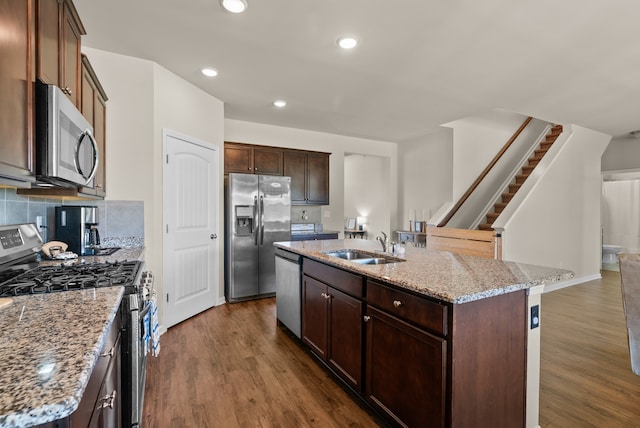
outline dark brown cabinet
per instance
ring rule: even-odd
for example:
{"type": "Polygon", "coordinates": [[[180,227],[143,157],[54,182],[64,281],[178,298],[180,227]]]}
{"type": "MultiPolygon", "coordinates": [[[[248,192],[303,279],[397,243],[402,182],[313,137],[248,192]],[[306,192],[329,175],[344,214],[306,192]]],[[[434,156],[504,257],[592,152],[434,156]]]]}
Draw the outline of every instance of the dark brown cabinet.
{"type": "Polygon", "coordinates": [[[244,173],[283,176],[283,150],[278,148],[265,147],[235,143],[225,142],[224,151],[224,173],[244,173]]]}
{"type": "Polygon", "coordinates": [[[292,177],[291,192],[291,201],[292,205],[329,205],[329,154],[317,152],[289,151],[284,151],[284,175],[292,177]]]}
{"type": "Polygon", "coordinates": [[[369,304],[366,313],[366,377],[365,398],[379,411],[403,426],[415,427],[419,426],[438,427],[445,427],[446,405],[446,394],[447,342],[445,338],[430,333],[401,319],[399,315],[407,318],[415,324],[429,326],[441,334],[446,331],[446,306],[405,293],[399,292],[369,280],[367,287],[369,304]],[[389,312],[378,309],[385,308],[389,312]]]}
{"type": "Polygon", "coordinates": [[[121,364],[120,356],[121,340],[119,317],[116,317],[109,332],[108,336],[92,372],[77,410],[66,420],[57,422],[62,426],[68,422],[71,427],[109,427],[117,428],[121,426],[121,415],[120,386],[121,364]]]}
{"type": "Polygon", "coordinates": [[[523,290],[458,304],[444,302],[392,285],[309,259],[303,258],[302,339],[334,373],[361,395],[378,413],[394,426],[415,427],[454,427],[485,426],[509,428],[525,426],[526,373],[527,297],[523,290]]]}
{"type": "Polygon", "coordinates": [[[0,40],[2,55],[0,62],[0,178],[3,183],[27,187],[35,179],[34,162],[35,151],[34,130],[34,110],[35,60],[35,2],[31,0],[16,1],[12,0],[0,0],[0,24],[3,34],[0,40]]]}
{"type": "Polygon", "coordinates": [[[106,194],[106,177],[105,173],[106,163],[106,102],[108,98],[97,77],[87,57],[82,54],[82,75],[81,92],[82,96],[81,101],[81,112],[93,127],[93,135],[97,144],[99,161],[97,171],[94,177],[94,188],[83,188],[81,192],[104,197],[106,194]]]}
{"type": "Polygon", "coordinates": [[[38,24],[37,49],[37,77],[45,83],[59,86],[62,90],[78,108],[81,103],[81,38],[86,32],[71,0],[38,0],[37,19],[38,24]]]}
{"type": "Polygon", "coordinates": [[[311,347],[312,351],[326,362],[329,367],[348,384],[358,392],[362,392],[362,343],[363,325],[362,278],[329,266],[306,260],[303,265],[302,318],[302,340],[311,347]],[[353,292],[355,296],[348,294],[344,291],[353,292]]]}

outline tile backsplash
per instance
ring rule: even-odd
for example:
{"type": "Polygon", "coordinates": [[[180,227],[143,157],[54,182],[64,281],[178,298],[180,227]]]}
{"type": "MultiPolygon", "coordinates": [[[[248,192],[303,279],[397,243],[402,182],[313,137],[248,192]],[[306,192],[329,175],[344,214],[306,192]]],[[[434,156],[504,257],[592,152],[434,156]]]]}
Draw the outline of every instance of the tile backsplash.
{"type": "Polygon", "coordinates": [[[18,195],[14,188],[0,188],[0,225],[28,223],[36,223],[37,216],[42,216],[44,229],[40,231],[44,242],[55,239],[55,207],[62,205],[73,205],[98,206],[99,226],[103,246],[144,246],[144,202],[136,201],[86,200],[82,201],[46,198],[18,195]]]}

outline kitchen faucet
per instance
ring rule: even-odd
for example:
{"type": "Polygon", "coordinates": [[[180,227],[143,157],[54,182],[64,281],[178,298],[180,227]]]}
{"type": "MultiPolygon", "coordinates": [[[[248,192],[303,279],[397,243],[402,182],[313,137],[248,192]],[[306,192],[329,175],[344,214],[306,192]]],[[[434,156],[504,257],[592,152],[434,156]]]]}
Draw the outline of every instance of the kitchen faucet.
{"type": "Polygon", "coordinates": [[[376,241],[377,240],[381,243],[382,247],[382,251],[385,252],[387,251],[388,239],[386,233],[382,231],[383,232],[381,232],[384,238],[379,237],[376,237],[376,241]]]}

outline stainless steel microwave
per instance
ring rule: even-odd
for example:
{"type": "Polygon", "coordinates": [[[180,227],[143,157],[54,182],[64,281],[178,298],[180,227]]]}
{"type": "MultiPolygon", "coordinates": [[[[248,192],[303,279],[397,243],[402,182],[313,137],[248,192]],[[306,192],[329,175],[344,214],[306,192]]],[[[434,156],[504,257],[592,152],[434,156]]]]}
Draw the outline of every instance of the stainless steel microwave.
{"type": "Polygon", "coordinates": [[[38,181],[64,187],[76,187],[81,186],[94,187],[94,177],[98,167],[99,157],[97,145],[93,135],[93,128],[82,114],[57,86],[44,84],[38,81],[36,91],[36,173],[38,181]]]}

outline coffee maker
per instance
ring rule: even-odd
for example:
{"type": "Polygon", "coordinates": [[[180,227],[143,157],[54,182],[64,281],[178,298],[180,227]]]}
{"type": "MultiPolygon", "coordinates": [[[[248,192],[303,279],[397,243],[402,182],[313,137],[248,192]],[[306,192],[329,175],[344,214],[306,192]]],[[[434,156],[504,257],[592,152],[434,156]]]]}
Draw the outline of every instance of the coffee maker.
{"type": "Polygon", "coordinates": [[[98,208],[94,206],[60,206],[55,208],[55,232],[56,240],[64,242],[68,244],[68,250],[79,255],[92,255],[98,253],[100,242],[100,237],[98,229],[98,208]]]}

